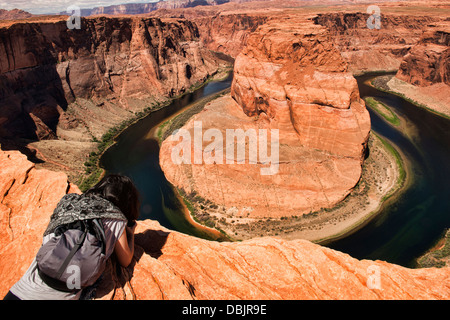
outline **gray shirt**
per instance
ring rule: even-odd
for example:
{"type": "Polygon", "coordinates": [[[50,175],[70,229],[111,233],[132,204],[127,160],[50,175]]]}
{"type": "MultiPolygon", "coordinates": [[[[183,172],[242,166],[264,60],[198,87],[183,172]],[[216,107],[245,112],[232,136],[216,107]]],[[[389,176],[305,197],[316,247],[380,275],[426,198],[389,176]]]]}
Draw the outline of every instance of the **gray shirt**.
{"type": "MultiPolygon", "coordinates": [[[[10,290],[14,295],[23,300],[79,300],[82,290],[80,290],[76,293],[69,293],[55,290],[44,283],[38,273],[36,259],[34,259],[27,271],[22,277],[10,290]]],[[[120,238],[126,227],[126,222],[115,219],[102,219],[106,238],[106,257],[109,258],[112,253],[113,253],[116,241],[120,238]]],[[[44,244],[55,235],[53,234],[49,234],[43,238],[43,244],[44,244]]]]}

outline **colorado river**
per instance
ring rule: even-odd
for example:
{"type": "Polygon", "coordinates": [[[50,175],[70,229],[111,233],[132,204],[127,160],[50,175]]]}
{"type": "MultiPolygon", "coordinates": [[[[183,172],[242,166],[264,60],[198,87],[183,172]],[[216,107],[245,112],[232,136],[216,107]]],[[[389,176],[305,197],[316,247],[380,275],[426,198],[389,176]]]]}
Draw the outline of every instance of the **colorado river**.
{"type": "Polygon", "coordinates": [[[157,220],[162,226],[198,237],[217,240],[222,240],[222,236],[218,231],[199,226],[190,219],[186,219],[185,208],[171,185],[166,179],[159,165],[159,144],[155,134],[155,129],[173,115],[187,108],[200,99],[212,95],[230,87],[232,79],[232,73],[223,81],[212,81],[194,92],[175,100],[169,105],[153,113],[129,127],[118,137],[115,144],[105,152],[101,159],[101,165],[107,172],[124,174],[133,180],[141,195],[141,211],[140,220],[148,219],[157,220]]]}
{"type": "MultiPolygon", "coordinates": [[[[351,235],[326,245],[360,259],[377,259],[412,267],[416,258],[430,248],[450,225],[450,193],[447,184],[450,180],[448,164],[450,157],[450,121],[419,108],[394,95],[379,91],[363,83],[376,75],[365,75],[357,78],[362,97],[369,96],[373,97],[389,106],[404,122],[409,130],[405,132],[390,125],[371,110],[372,130],[392,141],[408,159],[411,165],[412,185],[394,201],[385,204],[380,214],[365,226],[351,235]]],[[[106,152],[101,160],[101,165],[108,172],[125,174],[133,179],[141,193],[141,218],[157,220],[165,227],[203,238],[221,240],[217,233],[200,227],[185,217],[185,211],[171,185],[167,182],[159,165],[159,146],[154,130],[169,117],[202,98],[221,91],[231,86],[232,76],[225,80],[211,82],[199,90],[174,101],[171,105],[153,113],[124,131],[117,139],[117,143],[106,152]]]]}
{"type": "Polygon", "coordinates": [[[436,241],[442,236],[445,229],[450,227],[450,189],[448,185],[450,178],[449,160],[450,156],[450,120],[443,118],[416,106],[393,94],[385,93],[364,83],[376,75],[365,75],[357,78],[359,86],[361,97],[371,96],[385,104],[402,119],[407,130],[400,130],[390,125],[377,114],[369,109],[372,123],[372,130],[393,142],[407,158],[410,163],[411,186],[393,201],[386,203],[381,211],[368,225],[351,235],[327,245],[332,248],[349,254],[353,257],[360,259],[382,260],[409,267],[415,267],[415,259],[431,248],[436,241]]]}

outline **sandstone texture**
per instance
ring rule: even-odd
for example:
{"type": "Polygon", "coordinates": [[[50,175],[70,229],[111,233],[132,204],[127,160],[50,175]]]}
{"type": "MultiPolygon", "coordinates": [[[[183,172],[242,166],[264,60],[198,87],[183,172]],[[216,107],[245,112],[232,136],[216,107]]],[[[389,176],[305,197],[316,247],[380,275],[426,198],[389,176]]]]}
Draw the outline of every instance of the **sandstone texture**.
{"type": "MultiPolygon", "coordinates": [[[[220,243],[203,240],[165,229],[155,221],[139,221],[136,231],[135,256],[129,268],[116,270],[113,258],[104,274],[104,278],[97,291],[97,299],[134,299],[145,300],[162,299],[169,300],[190,299],[203,300],[228,299],[450,299],[450,268],[409,269],[379,261],[357,260],[346,254],[328,249],[304,240],[286,241],[274,238],[263,238],[237,243],[220,243]],[[373,278],[373,274],[379,274],[380,278],[373,278]]],[[[23,275],[38,250],[52,211],[62,196],[67,193],[79,192],[76,186],[68,184],[66,174],[37,169],[17,151],[4,152],[0,150],[0,216],[1,220],[0,239],[0,295],[4,296],[12,285],[23,275]]]]}
{"type": "Polygon", "coordinates": [[[332,36],[332,42],[349,64],[348,70],[355,74],[376,71],[398,71],[403,58],[412,47],[417,44],[425,31],[439,30],[441,24],[446,22],[448,10],[448,3],[436,1],[403,3],[399,2],[392,3],[381,1],[377,3],[381,14],[380,29],[369,28],[367,23],[371,15],[367,11],[371,1],[353,1],[352,5],[338,1],[322,1],[323,7],[317,7],[318,1],[311,2],[299,1],[270,1],[270,5],[263,1],[258,2],[228,3],[217,6],[199,6],[194,8],[162,9],[151,13],[152,16],[157,16],[186,18],[194,22],[199,26],[200,38],[210,49],[223,52],[236,57],[245,46],[249,35],[254,31],[256,27],[268,21],[292,17],[312,20],[316,23],[327,28],[332,36]]]}
{"type": "MultiPolygon", "coordinates": [[[[170,9],[187,8],[199,6],[212,6],[219,5],[224,3],[228,3],[231,0],[198,0],[161,0],[156,2],[144,3],[132,3],[116,5],[96,7],[92,9],[82,9],[81,13],[83,16],[98,15],[127,15],[144,14],[152,12],[156,10],[163,9],[170,9]]],[[[65,14],[62,11],[61,14],[65,14]]]]}
{"type": "MultiPolygon", "coordinates": [[[[0,20],[0,140],[27,144],[30,140],[42,140],[31,147],[40,158],[64,170],[76,153],[82,163],[87,150],[93,147],[92,138],[100,138],[108,129],[157,102],[182,93],[216,73],[224,63],[224,56],[208,50],[218,51],[236,58],[235,77],[231,94],[214,101],[183,127],[193,134],[195,121],[202,121],[202,131],[217,129],[225,136],[225,129],[279,129],[279,170],[277,175],[261,176],[261,169],[268,167],[268,163],[220,165],[173,165],[170,149],[176,144],[165,140],[161,150],[161,165],[169,180],[179,189],[222,206],[230,217],[273,217],[294,216],[333,206],[346,196],[358,182],[370,127],[370,120],[352,74],[368,71],[401,69],[395,79],[432,95],[448,98],[448,4],[441,1],[391,3],[382,1],[382,29],[368,30],[366,8],[370,1],[355,1],[351,8],[346,1],[322,1],[323,7],[309,7],[305,1],[278,1],[247,3],[187,0],[158,2],[161,9],[150,16],[83,18],[81,31],[67,29],[65,17],[32,17],[26,22],[0,20]],[[44,146],[50,153],[42,155],[39,148],[44,146]]],[[[450,268],[408,269],[381,261],[359,261],[345,254],[302,240],[290,241],[267,237],[232,243],[221,243],[202,240],[163,228],[156,222],[148,220],[138,222],[134,262],[129,268],[117,268],[112,258],[97,293],[99,299],[450,299],[450,268]]],[[[52,211],[64,193],[79,192],[64,173],[40,170],[17,151],[0,151],[0,295],[4,295],[26,270],[37,252],[52,211]]],[[[155,9],[130,5],[100,8],[95,14],[141,14],[155,9]]],[[[25,18],[2,12],[2,17],[25,18]]],[[[241,161],[249,163],[248,153],[241,161]]]]}
{"type": "Polygon", "coordinates": [[[231,3],[218,6],[201,6],[193,8],[161,9],[151,13],[148,16],[186,19],[195,23],[198,27],[200,39],[204,46],[213,51],[223,53],[235,59],[246,45],[249,37],[258,27],[266,22],[279,16],[278,12],[273,10],[273,6],[277,7],[282,2],[272,2],[269,7],[263,2],[246,2],[244,3],[231,3]]]}
{"type": "Polygon", "coordinates": [[[447,26],[447,31],[442,30],[429,32],[424,34],[418,44],[411,48],[408,54],[404,56],[398,72],[396,76],[399,79],[420,87],[424,87],[439,83],[450,85],[450,33],[448,30],[450,23],[447,26]]]}
{"type": "Polygon", "coordinates": [[[258,121],[269,123],[272,128],[277,128],[286,134],[286,141],[299,139],[303,146],[326,151],[330,153],[347,157],[361,158],[363,145],[365,144],[370,126],[370,120],[360,97],[356,80],[347,70],[347,64],[333,44],[329,35],[324,28],[313,26],[308,22],[299,21],[295,19],[287,19],[262,26],[251,38],[247,47],[238,58],[235,65],[235,75],[232,87],[232,96],[248,116],[258,116],[258,121]]]}
{"type": "Polygon", "coordinates": [[[450,27],[449,22],[436,26],[436,30],[425,32],[420,40],[404,57],[396,76],[387,83],[389,89],[402,95],[446,117],[450,117],[450,97],[448,93],[450,90],[450,34],[448,31],[450,27]]]}
{"type": "Polygon", "coordinates": [[[155,18],[94,18],[82,20],[81,30],[67,28],[66,21],[34,24],[30,23],[16,24],[0,29],[0,83],[0,117],[3,121],[3,130],[5,135],[39,140],[57,137],[57,129],[68,130],[75,129],[99,138],[108,127],[134,112],[141,111],[159,98],[178,95],[206,79],[217,71],[219,63],[217,58],[198,43],[198,30],[194,24],[188,21],[162,20],[155,18]]]}
{"type": "Polygon", "coordinates": [[[440,20],[440,17],[426,16],[422,16],[417,12],[413,15],[405,15],[385,13],[386,9],[382,7],[381,10],[380,29],[369,28],[368,25],[369,14],[358,12],[344,13],[346,12],[320,14],[314,18],[315,23],[325,26],[333,35],[333,41],[336,46],[349,63],[349,70],[356,73],[375,71],[397,71],[404,55],[407,54],[411,47],[417,43],[421,37],[425,29],[429,28],[432,24],[440,20]]]}
{"type": "Polygon", "coordinates": [[[205,47],[199,40],[199,31],[194,23],[180,19],[171,19],[124,17],[107,18],[101,17],[81,19],[81,29],[69,29],[63,17],[38,17],[26,22],[7,24],[0,28],[0,140],[5,148],[22,151],[42,167],[48,169],[64,170],[74,182],[79,180],[90,153],[97,150],[95,141],[101,141],[104,133],[126,121],[160,107],[168,99],[192,90],[230,64],[205,47]]]}
{"type": "MultiPolygon", "coordinates": [[[[252,162],[247,142],[245,159],[238,159],[233,163],[195,163],[194,157],[196,151],[192,143],[192,161],[188,164],[176,165],[171,157],[174,149],[181,142],[168,139],[162,145],[160,155],[161,166],[168,180],[187,194],[194,193],[218,205],[226,207],[230,214],[237,217],[268,217],[295,216],[334,206],[349,194],[361,177],[361,169],[370,128],[370,118],[363,102],[360,98],[356,80],[347,70],[347,64],[330,41],[330,36],[325,28],[308,21],[287,18],[269,22],[261,26],[250,36],[247,46],[236,59],[231,95],[213,102],[183,127],[193,136],[195,132],[194,122],[201,122],[203,131],[218,129],[225,138],[227,129],[279,131],[279,171],[273,175],[261,175],[261,169],[270,166],[266,161],[252,162]]],[[[202,145],[204,153],[208,144],[202,145]]]]}
{"type": "Polygon", "coordinates": [[[238,55],[247,44],[249,36],[261,25],[267,22],[269,18],[268,16],[256,14],[222,13],[215,14],[217,15],[201,18],[203,17],[194,18],[193,20],[198,26],[201,39],[207,48],[214,51],[222,52],[236,59],[238,55]]]}

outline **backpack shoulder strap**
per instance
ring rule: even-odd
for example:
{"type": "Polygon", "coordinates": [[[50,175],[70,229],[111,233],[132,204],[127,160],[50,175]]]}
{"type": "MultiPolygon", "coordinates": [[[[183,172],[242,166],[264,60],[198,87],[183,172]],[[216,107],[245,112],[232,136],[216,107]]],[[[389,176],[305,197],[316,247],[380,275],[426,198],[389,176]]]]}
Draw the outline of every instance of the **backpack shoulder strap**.
{"type": "Polygon", "coordinates": [[[56,277],[58,279],[60,279],[73,257],[80,248],[84,242],[86,238],[86,236],[88,232],[88,227],[84,221],[83,220],[84,229],[83,233],[77,241],[65,259],[58,271],[56,277]]]}
{"type": "Polygon", "coordinates": [[[92,221],[93,223],[97,228],[100,234],[101,238],[101,240],[100,238],[102,245],[102,253],[105,254],[106,250],[106,237],[105,232],[103,226],[103,224],[97,219],[93,219],[92,221]]]}

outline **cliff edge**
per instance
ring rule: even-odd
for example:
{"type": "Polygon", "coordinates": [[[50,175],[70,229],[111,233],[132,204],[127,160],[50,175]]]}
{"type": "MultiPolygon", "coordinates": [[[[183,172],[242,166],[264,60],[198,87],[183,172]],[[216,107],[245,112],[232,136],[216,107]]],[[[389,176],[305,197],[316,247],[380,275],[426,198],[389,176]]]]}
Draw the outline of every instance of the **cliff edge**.
{"type": "MultiPolygon", "coordinates": [[[[219,243],[199,239],[163,228],[156,221],[139,221],[137,229],[135,256],[130,268],[117,270],[110,262],[97,293],[97,298],[104,299],[324,299],[450,299],[450,268],[409,269],[381,261],[357,260],[346,254],[323,247],[304,240],[286,241],[275,238],[260,238],[238,243],[219,243]]],[[[0,151],[0,295],[4,296],[12,285],[24,274],[42,242],[42,235],[56,204],[65,193],[79,192],[77,187],[68,183],[66,174],[43,170],[39,170],[20,153],[15,151],[6,152],[0,151]]]]}

